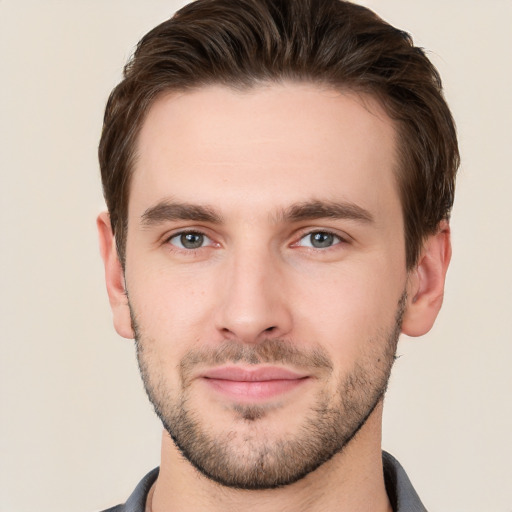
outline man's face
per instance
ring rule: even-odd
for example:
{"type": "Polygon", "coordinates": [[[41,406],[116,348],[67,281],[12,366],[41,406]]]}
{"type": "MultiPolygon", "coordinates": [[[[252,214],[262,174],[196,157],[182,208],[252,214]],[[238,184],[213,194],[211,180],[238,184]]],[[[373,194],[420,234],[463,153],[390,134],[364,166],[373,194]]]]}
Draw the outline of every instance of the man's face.
{"type": "Polygon", "coordinates": [[[125,332],[133,326],[137,336],[139,362],[148,394],[171,436],[184,455],[206,475],[225,485],[261,489],[294,482],[339,452],[371,415],[385,390],[396,346],[407,281],[403,222],[395,177],[395,132],[392,122],[373,99],[307,85],[288,84],[259,87],[244,93],[217,86],[161,97],[152,107],[140,133],[129,204],[125,278],[132,318],[124,317],[125,332]]]}

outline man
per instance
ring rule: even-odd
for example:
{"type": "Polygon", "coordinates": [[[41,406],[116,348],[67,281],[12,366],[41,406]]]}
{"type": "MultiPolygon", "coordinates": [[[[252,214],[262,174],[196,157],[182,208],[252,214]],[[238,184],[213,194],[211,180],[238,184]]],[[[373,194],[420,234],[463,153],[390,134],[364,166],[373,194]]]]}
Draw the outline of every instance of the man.
{"type": "Polygon", "coordinates": [[[115,328],[122,337],[135,338],[140,370],[148,396],[164,426],[161,466],[145,477],[125,504],[112,511],[317,511],[425,511],[400,464],[380,449],[383,400],[400,332],[416,337],[430,330],[442,303],[445,276],[451,253],[449,224],[458,154],[455,129],[436,70],[406,34],[390,26],[366,8],[337,0],[198,0],[142,38],[120,84],[113,90],[107,106],[99,153],[107,211],[97,219],[115,328]]]}

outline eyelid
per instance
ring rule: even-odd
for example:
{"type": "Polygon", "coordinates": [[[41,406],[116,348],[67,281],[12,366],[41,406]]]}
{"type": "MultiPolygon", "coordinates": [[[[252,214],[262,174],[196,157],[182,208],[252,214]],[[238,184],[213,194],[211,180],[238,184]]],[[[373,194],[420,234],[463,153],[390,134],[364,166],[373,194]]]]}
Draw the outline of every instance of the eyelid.
{"type": "MultiPolygon", "coordinates": [[[[202,227],[195,227],[191,226],[178,229],[162,237],[162,243],[166,245],[171,245],[176,250],[190,252],[209,247],[220,247],[221,244],[215,241],[214,237],[208,234],[209,230],[202,227]],[[202,235],[208,243],[195,249],[188,249],[171,243],[172,238],[173,239],[190,233],[202,235]]],[[[339,232],[338,230],[330,228],[313,228],[309,227],[300,229],[294,237],[294,241],[290,247],[304,247],[309,248],[300,243],[303,239],[316,233],[322,233],[331,235],[338,240],[332,246],[325,248],[308,247],[315,250],[325,250],[341,244],[349,244],[353,241],[352,237],[344,232],[339,232]]]]}
{"type": "Polygon", "coordinates": [[[339,240],[339,241],[332,245],[334,246],[341,243],[348,244],[352,242],[353,240],[351,236],[344,232],[341,232],[335,229],[329,228],[306,228],[300,230],[297,236],[295,236],[295,241],[291,246],[301,246],[300,243],[301,240],[316,233],[321,233],[331,235],[339,240]]]}
{"type": "Polygon", "coordinates": [[[189,227],[191,228],[182,228],[178,230],[174,231],[170,234],[166,235],[163,239],[163,243],[171,246],[175,250],[187,252],[192,252],[209,247],[220,245],[212,239],[213,238],[206,233],[206,230],[199,228],[189,227]],[[204,237],[205,241],[209,241],[206,244],[194,249],[186,248],[172,243],[171,240],[178,238],[187,234],[195,234],[200,235],[204,237]]]}

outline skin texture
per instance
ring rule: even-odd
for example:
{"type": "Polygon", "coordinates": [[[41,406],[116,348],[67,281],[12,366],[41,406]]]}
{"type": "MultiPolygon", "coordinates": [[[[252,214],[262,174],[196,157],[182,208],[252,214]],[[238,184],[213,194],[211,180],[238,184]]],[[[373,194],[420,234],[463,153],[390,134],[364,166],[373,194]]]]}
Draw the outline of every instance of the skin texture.
{"type": "Polygon", "coordinates": [[[161,473],[154,489],[153,509],[234,510],[251,505],[251,510],[388,510],[380,456],[381,396],[387,383],[399,330],[415,337],[429,331],[441,306],[445,273],[450,257],[449,227],[445,222],[425,243],[417,268],[406,272],[403,222],[395,178],[395,127],[373,98],[302,84],[265,85],[242,93],[222,87],[208,87],[191,92],[161,96],[151,108],[140,135],[129,203],[126,267],[123,275],[106,213],[97,219],[108,290],[118,334],[137,339],[139,361],[148,393],[164,421],[192,462],[184,458],[166,432],[163,437],[161,473]],[[247,372],[292,371],[293,386],[279,382],[263,388],[261,373],[248,383],[247,372]],[[245,372],[235,385],[208,372],[218,369],[245,372]],[[259,489],[288,484],[273,490],[240,490],[256,480],[259,489]],[[320,457],[291,474],[301,461],[312,461],[323,450],[320,457]],[[194,447],[189,438],[202,441],[194,447]]]}
{"type": "Polygon", "coordinates": [[[390,331],[368,341],[373,347],[360,357],[355,367],[347,375],[335,376],[333,360],[319,346],[307,351],[297,349],[292,341],[270,337],[260,343],[247,346],[237,341],[222,344],[214,349],[189,351],[180,363],[180,390],[171,392],[163,369],[155,371],[155,359],[149,347],[154,346],[156,341],[142,334],[133,311],[139,365],[147,393],[161,421],[182,453],[202,474],[223,485],[239,489],[270,489],[296,482],[317,468],[343,449],[365,422],[383,396],[392,366],[400,328],[402,308],[398,306],[396,321],[390,331]],[[249,381],[203,378],[197,376],[210,368],[234,363],[236,368],[290,367],[299,372],[301,378],[249,381]],[[196,394],[216,400],[216,391],[223,394],[217,404],[221,412],[214,412],[217,420],[228,419],[221,429],[214,428],[197,413],[196,394]],[[304,410],[294,421],[286,420],[285,414],[293,414],[298,406],[304,410]],[[303,407],[300,393],[306,393],[307,404],[303,407]],[[279,432],[273,426],[279,421],[279,432]],[[229,400],[224,396],[228,390],[229,400]],[[314,364],[315,359],[323,364],[314,364]]]}

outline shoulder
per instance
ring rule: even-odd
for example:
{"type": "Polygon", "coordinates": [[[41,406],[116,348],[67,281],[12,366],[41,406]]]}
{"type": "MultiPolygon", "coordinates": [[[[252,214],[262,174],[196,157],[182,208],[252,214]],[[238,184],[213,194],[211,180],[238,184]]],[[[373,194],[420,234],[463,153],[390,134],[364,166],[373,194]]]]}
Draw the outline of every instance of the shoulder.
{"type": "Polygon", "coordinates": [[[387,452],[383,452],[383,465],[386,490],[394,512],[427,512],[405,471],[398,461],[387,452]]]}
{"type": "Polygon", "coordinates": [[[146,499],[149,492],[159,473],[159,468],[155,468],[144,477],[138,484],[128,499],[125,504],[121,504],[102,511],[103,512],[145,512],[146,499]]]}

